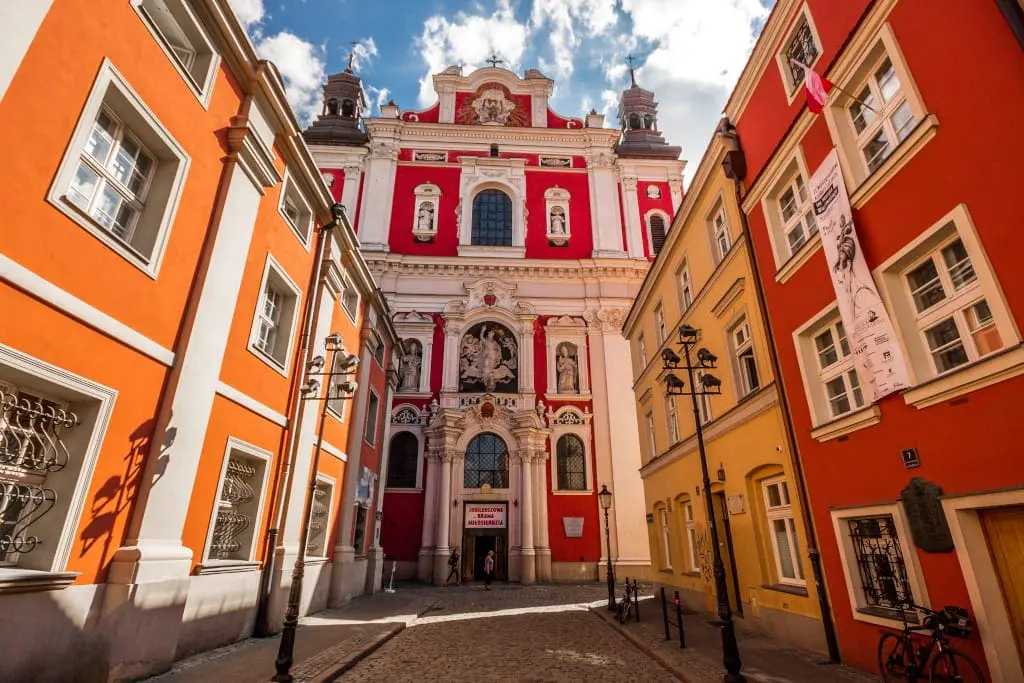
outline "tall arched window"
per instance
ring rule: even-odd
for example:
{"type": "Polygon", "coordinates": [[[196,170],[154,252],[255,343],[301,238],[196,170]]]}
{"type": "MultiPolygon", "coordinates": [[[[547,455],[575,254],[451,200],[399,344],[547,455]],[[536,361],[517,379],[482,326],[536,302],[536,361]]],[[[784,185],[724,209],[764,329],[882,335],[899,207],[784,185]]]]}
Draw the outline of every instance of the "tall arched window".
{"type": "Polygon", "coordinates": [[[572,434],[565,434],[559,438],[556,447],[557,484],[559,490],[587,490],[584,444],[580,438],[572,434]]]}
{"type": "Polygon", "coordinates": [[[498,189],[486,189],[477,194],[473,201],[473,211],[471,241],[472,245],[491,246],[512,246],[513,242],[512,209],[512,201],[508,195],[498,189]]]}
{"type": "Polygon", "coordinates": [[[390,445],[386,483],[386,488],[416,488],[417,482],[419,451],[418,441],[415,435],[407,431],[396,434],[392,439],[390,445]]]}
{"type": "Polygon", "coordinates": [[[650,230],[651,244],[651,251],[655,256],[659,253],[663,245],[666,235],[664,218],[659,214],[650,214],[648,221],[650,230]]]}
{"type": "Polygon", "coordinates": [[[481,488],[485,483],[496,489],[506,489],[509,485],[508,452],[506,443],[498,436],[492,433],[482,433],[473,438],[467,449],[465,460],[464,475],[464,487],[469,488],[481,488]]]}

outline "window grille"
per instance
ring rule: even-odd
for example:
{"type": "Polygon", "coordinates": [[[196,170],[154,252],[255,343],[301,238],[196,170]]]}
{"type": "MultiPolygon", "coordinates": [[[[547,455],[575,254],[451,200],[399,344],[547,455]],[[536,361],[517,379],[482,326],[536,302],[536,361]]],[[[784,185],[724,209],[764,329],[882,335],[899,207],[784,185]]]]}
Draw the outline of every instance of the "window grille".
{"type": "Polygon", "coordinates": [[[666,235],[665,222],[663,216],[656,214],[652,214],[649,218],[649,224],[651,239],[651,250],[654,255],[659,253],[663,245],[666,235]]]}
{"type": "Polygon", "coordinates": [[[473,201],[473,212],[471,241],[473,245],[490,246],[512,246],[512,202],[508,195],[499,190],[489,189],[478,193],[473,201]]]}
{"type": "Polygon", "coordinates": [[[792,90],[802,84],[804,79],[804,69],[797,65],[793,64],[791,60],[810,66],[818,56],[819,51],[807,20],[803,19],[792,35],[789,45],[786,50],[786,60],[790,75],[792,90]]]}
{"type": "Polygon", "coordinates": [[[913,598],[893,516],[887,516],[847,520],[866,606],[885,609],[901,609],[905,603],[913,603],[913,598]]]}
{"type": "Polygon", "coordinates": [[[401,432],[392,438],[389,452],[386,488],[415,488],[417,484],[417,469],[419,454],[418,439],[410,432],[401,432]]]}
{"type": "Polygon", "coordinates": [[[326,534],[329,521],[329,516],[332,488],[330,484],[319,480],[314,489],[306,552],[306,556],[317,557],[326,557],[325,546],[326,534]]]}
{"type": "Polygon", "coordinates": [[[0,383],[0,563],[16,563],[20,555],[31,552],[44,540],[35,535],[32,525],[52,510],[57,501],[57,492],[45,486],[47,474],[63,470],[69,463],[70,453],[61,439],[61,432],[77,425],[79,420],[64,404],[19,390],[13,386],[0,383]]]}
{"type": "Polygon", "coordinates": [[[222,486],[210,550],[210,557],[214,559],[227,560],[249,560],[249,553],[239,537],[253,524],[249,514],[248,504],[256,499],[257,495],[253,485],[257,472],[257,468],[240,455],[230,455],[222,486]]]}
{"type": "Polygon", "coordinates": [[[469,488],[481,488],[485,483],[496,489],[504,489],[509,487],[508,454],[507,447],[504,441],[495,434],[484,433],[477,436],[470,442],[466,453],[464,475],[464,487],[469,488]]]}
{"type": "Polygon", "coordinates": [[[587,489],[584,444],[580,438],[570,433],[559,437],[556,448],[558,489],[582,491],[587,489]]]}

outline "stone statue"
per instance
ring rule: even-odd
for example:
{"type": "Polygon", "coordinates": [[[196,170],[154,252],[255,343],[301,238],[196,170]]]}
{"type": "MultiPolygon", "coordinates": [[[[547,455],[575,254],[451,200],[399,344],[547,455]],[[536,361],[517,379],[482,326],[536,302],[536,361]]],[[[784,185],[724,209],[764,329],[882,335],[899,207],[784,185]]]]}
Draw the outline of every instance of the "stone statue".
{"type": "Polygon", "coordinates": [[[552,209],[550,216],[550,234],[566,234],[566,229],[564,213],[558,206],[552,209]]]}
{"type": "Polygon", "coordinates": [[[440,405],[437,398],[433,398],[428,408],[429,412],[429,422],[433,423],[440,409],[440,405]]]}
{"type": "Polygon", "coordinates": [[[538,399],[535,407],[537,415],[540,419],[542,425],[546,426],[545,415],[545,405],[542,400],[538,399]]]}
{"type": "Polygon", "coordinates": [[[559,349],[556,366],[557,370],[557,389],[559,393],[575,393],[578,391],[577,386],[577,362],[574,356],[569,356],[570,344],[560,344],[559,349]]]}
{"type": "Polygon", "coordinates": [[[434,208],[432,202],[422,202],[419,207],[417,222],[417,230],[421,232],[434,232],[434,208]]]}
{"type": "Polygon", "coordinates": [[[408,340],[405,345],[406,347],[406,353],[401,365],[401,382],[400,389],[406,391],[418,391],[420,382],[420,368],[422,361],[420,348],[420,344],[415,340],[408,340]]]}
{"type": "Polygon", "coordinates": [[[501,329],[489,328],[487,324],[483,324],[478,337],[468,333],[463,339],[460,348],[460,379],[465,383],[482,382],[486,391],[493,392],[498,384],[505,384],[515,379],[516,359],[516,348],[514,339],[501,329]]]}

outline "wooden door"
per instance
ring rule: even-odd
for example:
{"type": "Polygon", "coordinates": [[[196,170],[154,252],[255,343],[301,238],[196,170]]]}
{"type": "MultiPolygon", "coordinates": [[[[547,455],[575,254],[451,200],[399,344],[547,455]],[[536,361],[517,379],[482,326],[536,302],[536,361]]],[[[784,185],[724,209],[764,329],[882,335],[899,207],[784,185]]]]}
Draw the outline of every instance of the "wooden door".
{"type": "Polygon", "coordinates": [[[979,514],[1010,620],[1018,650],[1018,655],[1024,662],[1024,574],[1021,570],[1024,565],[1024,505],[981,510],[979,514]]]}

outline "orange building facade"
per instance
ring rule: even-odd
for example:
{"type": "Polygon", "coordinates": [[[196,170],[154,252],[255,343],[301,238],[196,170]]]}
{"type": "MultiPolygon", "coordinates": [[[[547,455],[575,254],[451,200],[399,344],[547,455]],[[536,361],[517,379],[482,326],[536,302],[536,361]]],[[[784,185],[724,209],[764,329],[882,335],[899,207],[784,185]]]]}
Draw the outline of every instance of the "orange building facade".
{"type": "Polygon", "coordinates": [[[112,680],[126,680],[166,670],[175,659],[281,626],[311,480],[315,476],[300,613],[313,612],[380,588],[379,472],[386,466],[386,414],[391,401],[397,340],[386,305],[360,255],[348,216],[337,208],[303,141],[274,66],[260,59],[224,0],[106,0],[86,6],[67,0],[42,0],[12,9],[0,34],[0,139],[10,153],[0,200],[8,211],[0,231],[0,307],[8,317],[0,333],[0,616],[11,653],[0,666],[2,680],[70,680],[69,669],[103,672],[112,680]],[[307,366],[319,356],[360,359],[351,373],[310,384],[307,366]],[[325,350],[327,335],[336,335],[342,351],[325,350]]]}

